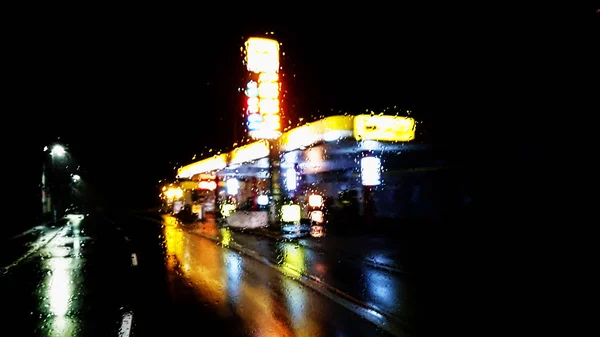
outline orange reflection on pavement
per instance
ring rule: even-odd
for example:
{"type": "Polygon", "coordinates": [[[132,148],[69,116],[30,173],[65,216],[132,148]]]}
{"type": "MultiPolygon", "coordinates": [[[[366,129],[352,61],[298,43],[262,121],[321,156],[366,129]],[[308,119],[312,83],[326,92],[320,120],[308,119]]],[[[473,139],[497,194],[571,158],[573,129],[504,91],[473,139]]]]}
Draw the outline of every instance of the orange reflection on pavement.
{"type": "Polygon", "coordinates": [[[163,222],[165,225],[170,227],[175,226],[179,223],[179,220],[175,217],[171,215],[163,215],[163,222]]]}
{"type": "MultiPolygon", "coordinates": [[[[273,291],[262,273],[258,272],[251,274],[243,268],[242,264],[249,261],[243,259],[240,255],[213,242],[176,227],[166,226],[164,229],[167,253],[169,257],[168,268],[175,272],[180,268],[180,274],[192,284],[199,300],[210,305],[220,314],[227,317],[233,314],[241,318],[249,329],[257,331],[259,336],[296,336],[290,324],[288,316],[288,308],[275,297],[273,291]]],[[[211,230],[211,222],[206,222],[206,229],[211,230]]],[[[218,230],[215,224],[214,230],[218,230]]]]}
{"type": "Polygon", "coordinates": [[[217,224],[214,218],[207,218],[204,222],[198,223],[198,226],[196,230],[198,233],[211,237],[218,237],[219,233],[219,228],[218,230],[217,224]]]}
{"type": "Polygon", "coordinates": [[[287,311],[277,299],[273,299],[273,293],[263,285],[252,285],[243,281],[241,295],[236,306],[236,313],[246,322],[248,322],[260,332],[259,335],[272,337],[285,336],[295,336],[295,334],[290,328],[287,318],[287,311]]]}
{"type": "Polygon", "coordinates": [[[169,270],[176,270],[179,266],[180,261],[178,260],[178,256],[182,256],[184,244],[183,239],[183,232],[178,228],[171,226],[166,226],[164,230],[164,237],[166,253],[166,265],[169,270]]]}
{"type": "MultiPolygon", "coordinates": [[[[184,272],[186,277],[191,281],[200,297],[198,298],[213,304],[220,312],[225,309],[227,292],[225,287],[227,281],[225,277],[221,248],[212,242],[201,238],[190,236],[186,243],[185,252],[184,256],[179,256],[180,260],[185,267],[184,272]]],[[[190,234],[184,233],[189,236],[190,234]]]]}

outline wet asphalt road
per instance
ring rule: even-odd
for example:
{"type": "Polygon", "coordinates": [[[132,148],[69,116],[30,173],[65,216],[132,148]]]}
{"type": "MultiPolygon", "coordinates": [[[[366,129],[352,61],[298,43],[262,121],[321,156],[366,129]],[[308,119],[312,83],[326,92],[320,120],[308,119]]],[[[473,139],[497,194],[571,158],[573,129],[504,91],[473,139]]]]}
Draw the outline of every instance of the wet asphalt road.
{"type": "MultiPolygon", "coordinates": [[[[169,220],[161,223],[128,216],[107,214],[83,219],[73,218],[63,226],[41,230],[35,237],[33,246],[23,249],[24,254],[0,276],[0,290],[4,299],[2,324],[14,327],[6,336],[132,336],[181,335],[206,331],[218,336],[389,336],[387,332],[347,308],[297,281],[297,271],[310,267],[317,273],[321,267],[322,276],[328,281],[345,277],[328,271],[328,264],[336,263],[288,242],[281,243],[279,253],[283,272],[227,247],[229,242],[218,243],[201,236],[195,228],[169,220]]],[[[387,308],[408,320],[412,316],[410,300],[401,302],[400,291],[406,292],[410,286],[389,283],[396,278],[386,279],[360,265],[348,276],[357,288],[345,288],[364,299],[389,304],[387,308]],[[404,308],[399,308],[397,303],[403,303],[404,308]],[[361,282],[372,287],[360,286],[361,282]]],[[[235,240],[244,240],[235,234],[235,240]]],[[[256,240],[246,236],[245,241],[256,240]]]]}
{"type": "Polygon", "coordinates": [[[0,320],[3,327],[2,336],[106,336],[117,335],[123,311],[131,300],[123,281],[132,276],[127,256],[122,254],[125,250],[124,244],[111,228],[102,226],[97,219],[70,217],[68,222],[54,228],[40,228],[27,236],[31,241],[25,245],[22,239],[3,247],[3,251],[10,251],[12,256],[21,255],[10,264],[4,263],[0,277],[0,286],[2,313],[0,320]]]}
{"type": "Polygon", "coordinates": [[[186,231],[211,236],[216,236],[220,242],[232,241],[252,250],[269,259],[275,263],[284,267],[284,271],[289,269],[290,274],[299,273],[311,275],[348,296],[352,297],[359,303],[394,317],[408,325],[415,326],[416,312],[417,290],[415,277],[408,273],[400,273],[378,268],[363,260],[356,259],[356,254],[350,257],[347,251],[359,252],[372,251],[379,251],[370,247],[363,250],[362,247],[351,246],[352,239],[344,250],[340,250],[336,247],[328,251],[312,248],[315,243],[319,243],[321,239],[307,238],[296,240],[275,240],[256,235],[239,232],[226,228],[218,228],[214,222],[210,219],[202,223],[197,222],[193,228],[187,228],[186,231]],[[311,244],[306,243],[311,240],[311,244]]]}
{"type": "MultiPolygon", "coordinates": [[[[162,236],[154,238],[147,237],[134,240],[151,246],[163,244],[164,248],[162,252],[166,265],[153,264],[160,257],[139,255],[138,277],[141,282],[150,281],[144,285],[150,288],[146,292],[162,294],[158,303],[155,298],[138,298],[135,314],[139,319],[139,324],[134,323],[134,334],[149,335],[158,332],[168,334],[188,333],[201,326],[223,336],[389,336],[386,332],[324,296],[306,287],[294,279],[296,270],[289,269],[287,274],[268,267],[263,263],[227,248],[230,237],[218,243],[200,236],[193,226],[184,225],[169,217],[161,228],[162,236]],[[165,273],[164,278],[155,277],[160,272],[165,273]]],[[[291,261],[302,258],[297,250],[287,257],[291,261]]],[[[151,222],[137,222],[143,226],[151,226],[151,222]]],[[[150,251],[138,246],[139,251],[150,251]]],[[[156,251],[149,254],[160,254],[156,251]]],[[[137,221],[131,219],[130,224],[137,221]]]]}

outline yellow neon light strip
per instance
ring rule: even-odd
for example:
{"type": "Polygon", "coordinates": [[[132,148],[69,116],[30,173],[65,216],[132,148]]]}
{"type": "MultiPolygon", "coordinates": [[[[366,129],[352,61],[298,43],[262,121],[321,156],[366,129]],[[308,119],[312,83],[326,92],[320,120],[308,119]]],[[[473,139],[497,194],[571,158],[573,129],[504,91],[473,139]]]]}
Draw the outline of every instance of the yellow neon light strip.
{"type": "Polygon", "coordinates": [[[177,176],[179,178],[190,178],[197,174],[206,173],[223,169],[227,166],[227,154],[220,154],[182,167],[178,169],[177,176]]]}
{"type": "Polygon", "coordinates": [[[285,152],[294,150],[302,147],[306,147],[321,141],[332,141],[344,138],[351,137],[353,132],[353,116],[331,116],[290,130],[284,133],[279,139],[280,148],[285,152]]]}
{"type": "Polygon", "coordinates": [[[239,164],[256,160],[265,157],[269,156],[270,148],[268,140],[261,140],[237,148],[230,152],[230,164],[239,164]]]}

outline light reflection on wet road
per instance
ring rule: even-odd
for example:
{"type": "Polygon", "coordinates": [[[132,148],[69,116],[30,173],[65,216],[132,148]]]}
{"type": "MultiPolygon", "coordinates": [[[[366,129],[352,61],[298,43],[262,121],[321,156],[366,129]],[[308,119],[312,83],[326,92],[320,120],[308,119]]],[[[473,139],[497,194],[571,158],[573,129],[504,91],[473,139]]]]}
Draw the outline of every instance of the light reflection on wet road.
{"type": "Polygon", "coordinates": [[[221,318],[226,319],[234,317],[236,321],[241,321],[240,334],[251,336],[380,336],[387,335],[367,321],[310,289],[305,287],[291,278],[304,269],[304,261],[303,250],[292,244],[286,244],[282,255],[284,270],[292,277],[287,277],[260,262],[224,247],[231,238],[227,229],[210,229],[221,231],[224,244],[220,245],[181,228],[171,221],[164,229],[167,255],[167,266],[171,282],[178,282],[177,278],[183,278],[192,289],[196,299],[217,312],[221,318]]]}
{"type": "MultiPolygon", "coordinates": [[[[416,319],[416,280],[412,277],[389,272],[352,259],[346,259],[343,254],[333,255],[325,254],[294,242],[286,241],[278,242],[259,236],[232,231],[226,228],[218,228],[214,222],[209,220],[189,229],[203,235],[220,238],[224,242],[234,241],[244,247],[248,247],[261,255],[279,263],[288,276],[295,277],[302,273],[306,273],[317,277],[322,281],[372,307],[390,314],[396,317],[409,325],[413,325],[416,319]]],[[[170,217],[165,217],[165,220],[175,224],[176,220],[170,217]]]]}
{"type": "Polygon", "coordinates": [[[76,311],[78,303],[75,298],[82,279],[81,270],[81,262],[79,258],[80,240],[79,219],[66,229],[73,231],[72,237],[61,236],[52,241],[48,246],[44,247],[41,253],[44,257],[40,270],[46,275],[41,287],[37,288],[37,295],[40,300],[40,311],[46,312],[48,318],[43,328],[47,329],[47,336],[75,336],[80,324],[79,317],[70,315],[70,311],[76,311]]]}

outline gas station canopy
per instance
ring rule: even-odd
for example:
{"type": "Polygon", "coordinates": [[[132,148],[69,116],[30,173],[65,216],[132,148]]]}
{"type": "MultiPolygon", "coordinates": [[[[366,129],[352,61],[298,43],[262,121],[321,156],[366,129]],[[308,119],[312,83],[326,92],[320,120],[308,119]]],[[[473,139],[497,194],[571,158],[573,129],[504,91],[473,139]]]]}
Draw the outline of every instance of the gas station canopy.
{"type": "MultiPolygon", "coordinates": [[[[275,142],[279,152],[283,154],[299,150],[304,150],[319,143],[326,143],[335,151],[341,153],[350,153],[368,150],[395,150],[408,147],[405,143],[414,139],[416,122],[413,118],[407,117],[384,115],[365,115],[349,116],[344,115],[327,117],[290,130],[282,134],[275,142]]],[[[199,174],[213,174],[224,170],[231,174],[240,175],[253,175],[265,171],[268,167],[269,163],[267,159],[271,151],[271,145],[266,139],[238,147],[228,153],[216,155],[179,168],[177,174],[178,179],[189,179],[199,174]]]]}

